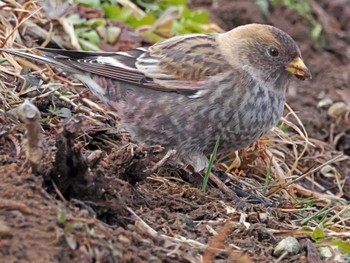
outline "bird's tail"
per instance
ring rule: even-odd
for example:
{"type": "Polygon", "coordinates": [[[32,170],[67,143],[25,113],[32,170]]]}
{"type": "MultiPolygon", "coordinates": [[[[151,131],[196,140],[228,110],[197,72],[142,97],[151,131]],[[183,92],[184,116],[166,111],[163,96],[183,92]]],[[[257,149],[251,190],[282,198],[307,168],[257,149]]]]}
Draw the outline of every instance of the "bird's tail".
{"type": "Polygon", "coordinates": [[[55,58],[49,56],[32,54],[32,53],[22,51],[18,50],[6,49],[0,48],[0,52],[3,52],[21,57],[37,61],[42,63],[52,65],[50,66],[58,67],[64,70],[77,73],[77,69],[74,68],[64,63],[62,63],[55,58]]]}

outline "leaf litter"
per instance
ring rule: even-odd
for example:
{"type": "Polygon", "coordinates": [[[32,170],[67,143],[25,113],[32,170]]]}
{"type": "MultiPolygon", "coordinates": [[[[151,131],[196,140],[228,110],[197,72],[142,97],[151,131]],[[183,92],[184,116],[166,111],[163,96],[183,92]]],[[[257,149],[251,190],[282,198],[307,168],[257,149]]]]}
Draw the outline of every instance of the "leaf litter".
{"type": "MultiPolygon", "coordinates": [[[[292,81],[287,97],[290,106],[280,124],[273,132],[237,154],[232,153],[219,157],[204,193],[201,189],[203,177],[170,164],[163,165],[146,179],[142,171],[153,166],[159,159],[156,154],[163,150],[155,145],[147,148],[131,143],[127,133],[118,128],[118,116],[103,106],[81,84],[71,80],[62,71],[4,54],[5,61],[0,62],[0,124],[0,257],[7,261],[34,262],[228,262],[317,262],[321,259],[344,260],[349,252],[349,157],[349,117],[348,113],[350,66],[344,47],[350,42],[345,33],[350,27],[344,18],[350,10],[343,8],[340,18],[334,13],[341,1],[331,4],[326,1],[312,2],[311,6],[329,41],[327,48],[316,47],[312,40],[308,19],[289,8],[279,5],[269,5],[269,13],[264,15],[253,1],[222,1],[218,4],[207,1],[194,1],[191,5],[208,8],[213,19],[225,30],[244,22],[261,22],[275,24],[292,34],[299,44],[316,77],[313,81],[298,86],[292,81]],[[40,111],[42,135],[35,145],[45,152],[40,158],[27,152],[32,145],[25,138],[31,130],[17,120],[16,108],[27,99],[40,111]],[[295,237],[302,247],[296,254],[284,252],[280,258],[272,253],[279,243],[291,237],[295,237]],[[332,103],[323,107],[317,107],[319,100],[330,97],[332,103]],[[343,104],[342,112],[330,110],[338,101],[343,104]],[[28,74],[23,74],[22,67],[28,68],[28,74]],[[319,19],[322,14],[327,14],[327,19],[319,19]],[[232,19],[232,13],[240,14],[232,19]]],[[[8,48],[28,48],[36,45],[66,48],[88,48],[111,51],[129,49],[152,42],[125,23],[101,19],[102,11],[81,5],[63,5],[56,9],[49,6],[40,7],[38,2],[8,2],[0,2],[0,38],[2,45],[8,48]],[[79,35],[69,19],[71,13],[77,13],[84,18],[83,25],[86,34],[87,19],[97,19],[90,29],[99,24],[99,41],[91,41],[92,34],[79,35]],[[105,39],[107,29],[121,35],[105,39]]],[[[120,1],[120,8],[136,8],[130,1],[120,1]]],[[[132,11],[144,16],[143,9],[138,8],[132,11]]]]}

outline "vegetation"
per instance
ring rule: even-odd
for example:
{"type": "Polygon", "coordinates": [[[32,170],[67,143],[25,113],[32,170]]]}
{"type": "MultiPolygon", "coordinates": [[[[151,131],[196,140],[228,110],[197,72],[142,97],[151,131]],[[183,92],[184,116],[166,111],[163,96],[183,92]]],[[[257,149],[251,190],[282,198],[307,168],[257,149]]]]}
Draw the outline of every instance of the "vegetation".
{"type": "MultiPolygon", "coordinates": [[[[214,24],[210,24],[207,11],[202,9],[197,9],[193,10],[189,8],[186,0],[144,1],[136,1],[136,4],[126,1],[106,0],[78,0],[78,4],[88,7],[101,10],[104,14],[102,18],[92,19],[87,20],[82,18],[77,14],[73,14],[68,19],[73,23],[76,34],[80,39],[83,39],[82,43],[84,43],[83,48],[88,49],[96,50],[100,40],[99,27],[106,27],[106,21],[121,21],[138,30],[140,34],[148,39],[152,42],[156,42],[173,36],[178,34],[199,33],[207,33],[219,31],[221,29],[214,24]],[[87,40],[90,44],[85,43],[87,40]]],[[[110,34],[109,38],[114,39],[112,31],[110,34]]]]}
{"type": "MultiPolygon", "coordinates": [[[[270,253],[280,239],[290,236],[311,243],[311,249],[304,248],[300,254],[314,253],[328,261],[337,257],[345,259],[350,256],[349,227],[349,207],[346,174],[349,158],[342,153],[341,142],[347,143],[349,122],[348,94],[349,64],[339,61],[335,51],[329,47],[323,50],[308,48],[308,56],[316,74],[323,77],[314,80],[317,84],[305,82],[297,87],[303,96],[291,102],[301,109],[316,107],[319,97],[328,96],[343,103],[341,113],[335,118],[320,107],[313,111],[314,119],[306,119],[305,126],[296,113],[287,105],[288,112],[271,134],[238,153],[217,156],[218,139],[212,153],[204,178],[180,177],[181,171],[160,171],[132,186],[125,181],[136,175],[134,163],[146,161],[144,149],[131,143],[125,133],[114,130],[118,117],[89,97],[88,92],[61,72],[4,54],[0,59],[0,185],[6,186],[0,192],[0,209],[4,212],[0,222],[0,238],[4,248],[0,250],[0,257],[7,249],[10,256],[41,252],[38,244],[44,242],[45,253],[68,262],[87,258],[87,262],[107,262],[100,258],[110,256],[114,261],[135,262],[151,261],[149,255],[176,262],[194,262],[204,254],[204,262],[213,262],[214,258],[241,259],[243,263],[266,255],[266,263],[277,260],[270,253]],[[41,111],[40,123],[46,152],[39,161],[43,168],[38,171],[45,176],[32,176],[26,149],[25,128],[12,115],[12,110],[28,97],[41,111]],[[74,161],[72,165],[83,164],[74,170],[74,177],[52,176],[61,169],[58,164],[65,164],[74,161]],[[44,85],[25,86],[32,79],[19,70],[27,66],[35,77],[40,75],[44,85]],[[231,197],[237,192],[243,195],[242,200],[248,205],[241,210],[231,197]],[[219,175],[221,184],[216,183],[214,165],[226,172],[219,175]],[[75,176],[84,168],[95,189],[83,177],[75,176]],[[66,126],[72,116],[80,116],[71,122],[66,126]],[[326,71],[322,66],[332,60],[334,64],[327,64],[326,71]],[[322,92],[314,91],[319,87],[325,88],[322,92]],[[313,138],[309,137],[305,130],[312,132],[313,138]],[[68,153],[77,158],[68,159],[68,153]],[[29,233],[27,239],[20,236],[29,233]],[[332,71],[335,64],[340,68],[332,71]],[[313,97],[309,90],[317,94],[313,97]],[[345,80],[339,83],[343,75],[345,80]]],[[[76,38],[80,46],[86,50],[100,50],[105,41],[115,48],[120,38],[121,27],[126,26],[133,34],[144,37],[151,43],[179,34],[217,32],[222,30],[208,18],[208,10],[191,8],[187,0],[75,0],[80,12],[75,11],[52,22],[33,2],[23,1],[22,5],[11,1],[0,10],[0,39],[6,48],[25,48],[31,44],[29,34],[32,24],[43,25],[44,36],[31,35],[35,44],[47,45],[53,35],[64,42],[76,38]],[[50,27],[51,23],[57,23],[59,29],[50,27]]],[[[309,23],[311,39],[318,46],[326,45],[324,30],[313,11],[311,1],[295,0],[256,0],[265,16],[272,15],[272,11],[282,7],[294,11],[302,17],[302,26],[309,23]]]]}

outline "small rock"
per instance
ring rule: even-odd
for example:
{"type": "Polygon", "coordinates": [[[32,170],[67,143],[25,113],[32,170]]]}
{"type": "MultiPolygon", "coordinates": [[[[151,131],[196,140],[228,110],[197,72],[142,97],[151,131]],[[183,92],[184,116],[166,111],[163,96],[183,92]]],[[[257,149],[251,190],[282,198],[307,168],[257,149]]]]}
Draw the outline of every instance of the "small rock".
{"type": "Polygon", "coordinates": [[[275,256],[279,256],[286,252],[290,253],[291,254],[297,254],[300,250],[301,247],[297,239],[293,237],[287,237],[282,240],[279,243],[275,248],[273,253],[275,256]]]}
{"type": "Polygon", "coordinates": [[[332,252],[330,248],[331,247],[319,247],[318,250],[320,254],[323,258],[329,258],[333,256],[332,252]]]}
{"type": "Polygon", "coordinates": [[[347,104],[346,106],[345,102],[337,102],[333,104],[329,107],[329,108],[327,112],[329,116],[336,118],[337,118],[345,114],[347,110],[347,104]]]}
{"type": "Polygon", "coordinates": [[[8,227],[5,223],[1,222],[0,223],[0,239],[3,238],[7,238],[12,237],[12,235],[10,227],[8,227]]]}
{"type": "Polygon", "coordinates": [[[260,213],[259,216],[259,220],[260,218],[261,222],[265,222],[264,223],[268,221],[268,214],[266,213],[260,213]]]}
{"type": "Polygon", "coordinates": [[[333,100],[330,98],[328,97],[326,97],[324,98],[318,102],[317,107],[318,108],[326,108],[332,105],[333,104],[333,100]]]}

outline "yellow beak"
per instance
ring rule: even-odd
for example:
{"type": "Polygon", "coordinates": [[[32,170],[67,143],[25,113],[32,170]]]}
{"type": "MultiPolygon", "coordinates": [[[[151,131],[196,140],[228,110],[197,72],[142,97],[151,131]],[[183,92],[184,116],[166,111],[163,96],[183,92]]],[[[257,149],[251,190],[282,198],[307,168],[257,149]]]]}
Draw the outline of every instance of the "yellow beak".
{"type": "Polygon", "coordinates": [[[309,70],[305,65],[301,58],[300,57],[296,57],[295,59],[288,63],[286,67],[286,71],[294,75],[299,79],[305,80],[306,79],[312,79],[312,76],[309,70]]]}

